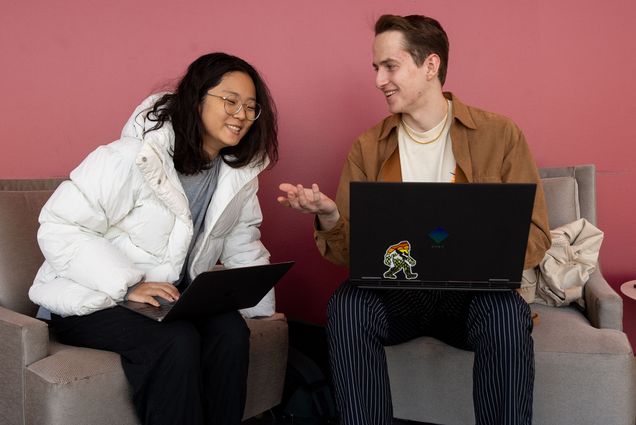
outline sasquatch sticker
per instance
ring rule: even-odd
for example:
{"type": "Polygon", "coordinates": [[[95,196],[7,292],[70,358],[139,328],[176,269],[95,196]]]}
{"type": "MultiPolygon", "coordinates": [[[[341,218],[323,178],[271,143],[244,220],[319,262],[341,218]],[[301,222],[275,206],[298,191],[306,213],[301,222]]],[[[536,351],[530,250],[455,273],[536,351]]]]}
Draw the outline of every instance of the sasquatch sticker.
{"type": "Polygon", "coordinates": [[[416,260],[410,255],[411,247],[410,243],[407,241],[403,241],[390,246],[386,251],[384,258],[384,264],[390,268],[390,269],[384,272],[383,277],[389,279],[396,279],[399,272],[402,271],[406,279],[409,280],[416,279],[419,274],[412,272],[412,267],[416,265],[416,260]]]}

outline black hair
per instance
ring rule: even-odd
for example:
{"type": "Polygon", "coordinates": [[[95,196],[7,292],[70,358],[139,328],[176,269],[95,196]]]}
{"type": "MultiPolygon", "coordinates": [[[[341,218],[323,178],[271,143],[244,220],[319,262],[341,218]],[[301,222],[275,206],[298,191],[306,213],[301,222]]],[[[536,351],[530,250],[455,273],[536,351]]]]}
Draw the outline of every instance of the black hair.
{"type": "Polygon", "coordinates": [[[171,122],[175,137],[174,149],[172,153],[175,169],[184,174],[193,174],[210,167],[210,160],[203,147],[203,136],[205,131],[200,112],[202,103],[208,91],[219,84],[226,74],[232,72],[243,72],[250,76],[254,84],[256,92],[256,100],[261,106],[261,114],[237,145],[225,147],[219,151],[219,155],[223,161],[232,167],[238,168],[254,162],[260,166],[269,158],[271,167],[278,161],[277,118],[277,111],[268,88],[256,69],[242,59],[225,53],[210,53],[200,57],[191,64],[174,92],[163,95],[153,106],[148,114],[148,119],[158,123],[144,133],[161,128],[167,121],[171,122]]]}

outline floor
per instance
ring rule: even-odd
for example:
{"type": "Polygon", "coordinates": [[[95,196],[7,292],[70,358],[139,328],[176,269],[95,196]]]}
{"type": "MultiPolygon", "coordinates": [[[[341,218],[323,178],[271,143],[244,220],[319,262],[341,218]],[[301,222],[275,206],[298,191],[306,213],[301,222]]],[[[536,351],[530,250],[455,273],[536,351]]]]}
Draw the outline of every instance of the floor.
{"type": "MultiPolygon", "coordinates": [[[[299,421],[294,421],[290,419],[276,418],[269,412],[267,412],[259,418],[251,418],[241,424],[244,425],[303,425],[305,424],[310,425],[314,425],[313,423],[309,424],[307,422],[299,421]]],[[[398,419],[394,419],[393,425],[434,425],[436,424],[431,424],[419,422],[402,420],[398,419]]],[[[319,424],[322,425],[337,425],[337,422],[330,422],[327,424],[319,424]]]]}

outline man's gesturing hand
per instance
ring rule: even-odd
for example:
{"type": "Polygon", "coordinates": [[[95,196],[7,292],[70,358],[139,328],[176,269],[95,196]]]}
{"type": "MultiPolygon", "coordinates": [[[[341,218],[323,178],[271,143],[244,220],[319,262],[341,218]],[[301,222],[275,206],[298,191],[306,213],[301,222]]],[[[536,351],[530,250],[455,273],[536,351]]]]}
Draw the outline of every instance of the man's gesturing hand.
{"type": "Polygon", "coordinates": [[[332,199],[320,192],[319,186],[314,183],[311,189],[304,188],[301,184],[294,185],[289,183],[283,183],[279,185],[279,189],[287,195],[285,196],[280,196],[276,199],[281,205],[286,206],[303,213],[316,214],[323,230],[329,230],[334,226],[340,217],[336,203],[332,199]]]}

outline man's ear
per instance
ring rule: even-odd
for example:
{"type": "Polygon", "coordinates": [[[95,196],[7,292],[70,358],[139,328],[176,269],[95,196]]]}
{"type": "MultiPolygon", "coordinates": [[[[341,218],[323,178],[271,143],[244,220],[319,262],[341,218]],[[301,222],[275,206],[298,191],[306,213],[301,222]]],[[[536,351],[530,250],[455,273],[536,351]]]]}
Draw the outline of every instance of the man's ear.
{"type": "Polygon", "coordinates": [[[431,80],[437,78],[441,61],[439,56],[433,52],[425,59],[422,65],[425,68],[426,72],[427,79],[431,80]]]}

